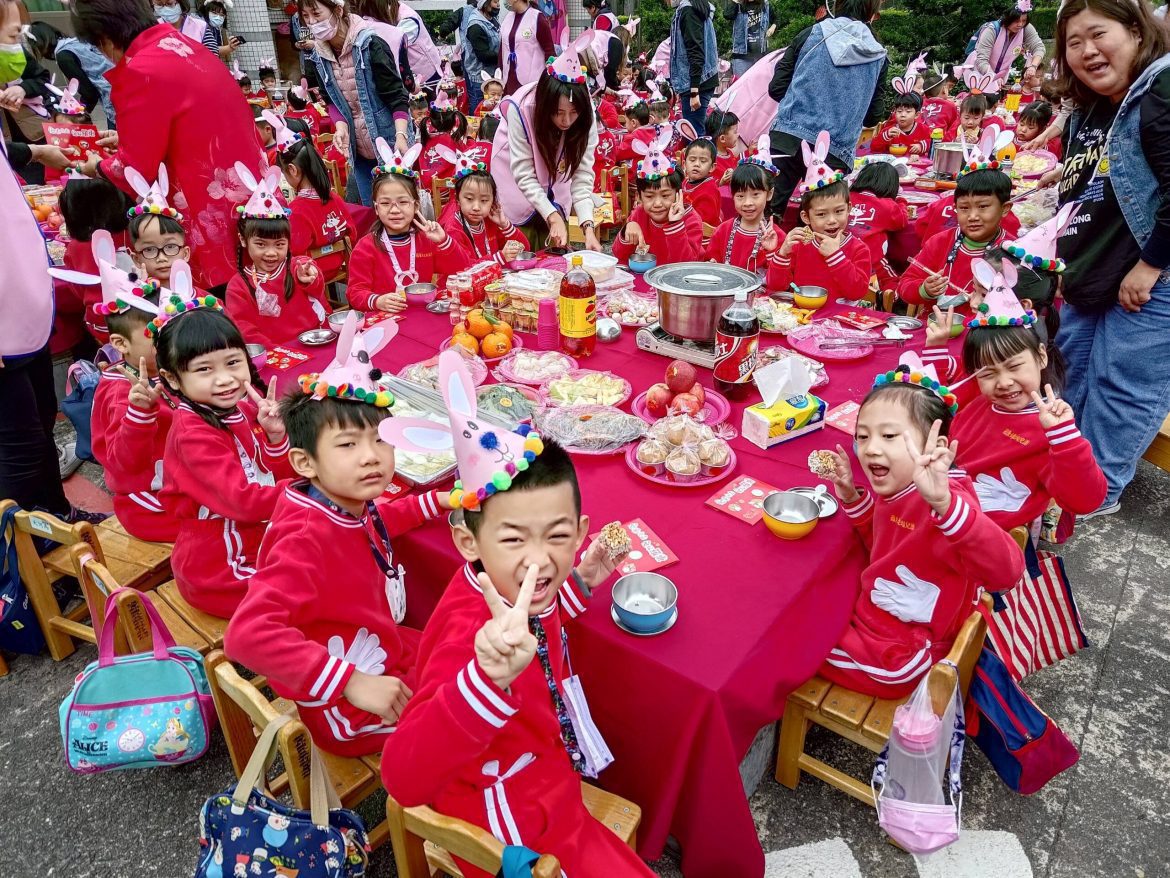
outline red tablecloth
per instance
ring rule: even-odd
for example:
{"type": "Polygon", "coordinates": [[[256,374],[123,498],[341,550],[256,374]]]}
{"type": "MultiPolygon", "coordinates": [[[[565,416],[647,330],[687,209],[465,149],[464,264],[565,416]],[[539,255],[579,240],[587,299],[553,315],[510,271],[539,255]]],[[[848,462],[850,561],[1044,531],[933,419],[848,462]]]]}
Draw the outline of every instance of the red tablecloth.
{"type": "MultiPolygon", "coordinates": [[[[643,519],[679,557],[679,563],[663,570],[679,588],[679,620],[671,630],[654,638],[638,638],[620,631],[610,618],[610,583],[594,593],[592,610],[570,626],[574,667],[582,677],[594,717],[617,759],[601,776],[602,785],[643,807],[638,852],[649,860],[659,857],[669,833],[680,841],[687,878],[749,878],[763,874],[763,856],[738,769],[757,731],[780,716],[788,693],[814,673],[847,624],[865,555],[843,514],[824,520],[806,540],[780,542],[761,525],[749,526],[703,504],[717,486],[692,489],[658,487],[631,473],[621,456],[576,457],[586,509],[596,527],[612,520],[643,519]]],[[[430,615],[458,560],[445,527],[432,525],[396,541],[396,554],[412,575],[407,624],[421,627],[430,615]]],[[[765,451],[739,438],[732,443],[739,460],[736,474],[748,474],[780,488],[814,484],[805,462],[811,449],[852,444],[842,432],[830,428],[765,451]]],[[[411,307],[396,338],[376,359],[387,372],[432,355],[449,332],[448,318],[411,307]]],[[[585,365],[628,377],[637,392],[662,379],[667,359],[637,350],[631,329],[617,343],[600,345],[585,365]]],[[[829,365],[830,383],[818,392],[830,405],[864,396],[876,372],[897,358],[896,348],[880,348],[865,360],[829,365]]],[[[282,385],[327,363],[331,348],[317,348],[315,359],[280,374],[282,385]]],[[[739,403],[729,420],[738,428],[744,403],[739,403]]],[[[701,382],[710,387],[711,373],[700,369],[701,382]]],[[[780,336],[764,336],[764,343],[782,344],[780,336]]]]}

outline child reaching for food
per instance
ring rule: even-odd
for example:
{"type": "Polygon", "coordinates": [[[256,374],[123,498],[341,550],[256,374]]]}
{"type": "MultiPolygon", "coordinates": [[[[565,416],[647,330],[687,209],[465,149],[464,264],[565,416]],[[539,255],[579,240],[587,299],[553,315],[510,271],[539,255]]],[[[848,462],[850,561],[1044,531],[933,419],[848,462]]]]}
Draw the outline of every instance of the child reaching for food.
{"type": "Polygon", "coordinates": [[[959,445],[947,439],[956,399],[912,351],[903,355],[896,369],[879,375],[859,411],[855,433],[856,456],[868,479],[868,488],[856,484],[849,456],[841,446],[822,455],[833,464],[817,472],[830,482],[869,553],[869,562],[862,574],[862,586],[850,622],[818,673],[834,682],[874,697],[897,698],[909,694],[933,664],[947,655],[962,624],[975,609],[981,590],[1010,590],[1024,572],[1023,554],[1010,536],[981,510],[972,482],[962,470],[951,469],[959,445]]]}

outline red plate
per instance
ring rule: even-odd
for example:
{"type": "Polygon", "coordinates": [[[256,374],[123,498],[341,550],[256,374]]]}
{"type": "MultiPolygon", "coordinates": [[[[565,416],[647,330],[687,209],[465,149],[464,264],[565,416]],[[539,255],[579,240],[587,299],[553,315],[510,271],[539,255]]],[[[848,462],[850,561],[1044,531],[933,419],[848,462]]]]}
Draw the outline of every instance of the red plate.
{"type": "Polygon", "coordinates": [[[637,450],[639,443],[634,442],[626,449],[625,458],[628,467],[643,479],[658,484],[671,487],[694,488],[713,484],[722,480],[728,476],[735,470],[737,459],[734,450],[729,448],[729,458],[726,465],[713,471],[708,475],[698,475],[691,477],[678,477],[668,471],[656,475],[652,468],[640,463],[636,457],[637,450]]]}
{"type": "MultiPolygon", "coordinates": [[[[725,397],[712,389],[704,388],[705,396],[705,405],[695,420],[712,426],[725,420],[731,414],[731,405],[725,397]]],[[[646,406],[647,390],[636,397],[631,404],[631,411],[648,423],[653,423],[660,419],[650,413],[646,406]]]]}

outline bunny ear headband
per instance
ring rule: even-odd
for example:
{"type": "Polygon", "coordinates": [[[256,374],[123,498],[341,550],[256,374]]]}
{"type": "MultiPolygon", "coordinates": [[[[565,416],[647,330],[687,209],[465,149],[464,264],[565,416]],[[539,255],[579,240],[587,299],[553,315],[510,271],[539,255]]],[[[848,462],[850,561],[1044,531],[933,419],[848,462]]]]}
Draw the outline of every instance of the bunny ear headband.
{"type": "Polygon", "coordinates": [[[779,168],[771,161],[772,157],[769,134],[765,132],[758,141],[755,154],[750,157],[746,155],[739,160],[739,165],[750,164],[759,166],[773,175],[779,174],[779,168]]]}
{"type": "Polygon", "coordinates": [[[476,511],[487,498],[498,492],[508,490],[517,474],[526,470],[544,449],[543,440],[525,424],[513,432],[477,420],[477,402],[472,379],[463,356],[448,349],[439,356],[439,386],[448,410],[449,426],[418,418],[390,417],[379,423],[379,434],[384,441],[400,449],[424,453],[454,450],[460,476],[450,494],[451,507],[476,511]]]}
{"type": "Polygon", "coordinates": [[[158,314],[158,307],[146,298],[158,293],[161,287],[156,281],[150,280],[141,281],[137,272],[125,271],[117,265],[118,254],[111,235],[107,230],[99,229],[94,232],[91,239],[91,252],[100,274],[95,275],[54,267],[47,269],[50,275],[62,281],[88,286],[100,285],[102,301],[94,306],[94,310],[103,316],[123,312],[135,308],[153,315],[158,314]]]}
{"type": "Polygon", "coordinates": [[[643,156],[636,164],[636,174],[638,178],[648,181],[656,181],[673,173],[676,169],[675,162],[664,153],[673,138],[673,128],[669,126],[658,126],[655,136],[649,144],[636,140],[630,145],[634,152],[643,156]]]}
{"type": "Polygon", "coordinates": [[[992,73],[981,74],[973,68],[965,71],[963,80],[968,89],[970,94],[979,95],[998,91],[999,82],[992,73]]]}
{"type": "Polygon", "coordinates": [[[1065,270],[1065,262],[1056,255],[1056,241],[1068,226],[1080,207],[1079,201],[1062,206],[1053,217],[1031,230],[1016,240],[1006,243],[1003,250],[1020,260],[1021,265],[1040,271],[1059,273],[1065,270]]]}
{"type": "Polygon", "coordinates": [[[177,259],[171,265],[171,289],[162,291],[171,294],[165,301],[161,299],[157,316],[148,323],[145,330],[147,336],[156,339],[164,325],[186,313],[200,309],[223,311],[223,305],[214,295],[195,296],[193,282],[190,268],[185,260],[177,259]]]}
{"type": "Polygon", "coordinates": [[[398,332],[397,323],[388,321],[386,325],[378,325],[364,332],[357,329],[362,318],[361,312],[351,310],[338,337],[334,359],[323,372],[300,375],[299,385],[303,393],[319,400],[328,397],[365,403],[386,409],[395,403],[394,395],[382,388],[375,383],[382,377],[382,372],[372,365],[372,357],[392,340],[398,332]]]}
{"type": "Polygon", "coordinates": [[[276,195],[281,175],[280,168],[264,166],[262,176],[258,181],[243,163],[237,161],[234,167],[239,178],[252,193],[245,205],[237,205],[236,210],[244,219],[284,219],[292,212],[281,204],[276,195]]]}
{"type": "Polygon", "coordinates": [[[76,95],[79,85],[78,80],[74,78],[70,80],[64,90],[57,88],[53,81],[45,85],[57,98],[56,103],[59,112],[68,115],[82,114],[86,112],[84,105],[76,99],[76,95]]]}
{"type": "Polygon", "coordinates": [[[141,200],[126,213],[129,218],[148,214],[169,216],[181,224],[184,219],[183,214],[168,204],[166,196],[169,189],[169,179],[165,164],[160,164],[156,181],[149,185],[142,174],[132,167],[127,166],[124,171],[125,178],[141,200]]]}
{"type": "Polygon", "coordinates": [[[448,112],[455,108],[447,92],[441,88],[437,90],[435,98],[429,105],[431,110],[435,112],[448,112]]]}
{"type": "Polygon", "coordinates": [[[283,118],[270,110],[264,110],[261,115],[262,119],[272,126],[274,133],[275,144],[279,153],[286,153],[304,139],[303,135],[290,129],[283,118]]]}
{"type": "Polygon", "coordinates": [[[907,383],[918,386],[936,395],[954,416],[958,411],[958,400],[954,393],[939,381],[935,367],[929,364],[923,364],[918,354],[912,351],[907,351],[900,357],[898,365],[895,369],[877,375],[874,380],[873,389],[889,384],[907,383]]]}
{"type": "Polygon", "coordinates": [[[1011,143],[1015,136],[1010,130],[1000,131],[999,126],[993,123],[983,130],[977,144],[969,147],[963,131],[959,130],[961,146],[964,154],[964,164],[958,173],[960,177],[972,172],[985,169],[998,170],[1001,166],[997,158],[998,152],[1011,143]]]}
{"type": "Polygon", "coordinates": [[[984,259],[977,259],[972,261],[972,273],[987,292],[974,317],[966,322],[967,328],[1025,326],[1030,326],[1036,322],[1035,312],[1024,309],[1014,291],[1018,276],[1015,265],[1004,259],[998,272],[984,259]]]}
{"type": "Polygon", "coordinates": [[[476,153],[472,152],[457,151],[439,144],[436,148],[437,154],[454,167],[453,180],[457,181],[475,172],[488,173],[488,166],[482,161],[478,160],[476,153]]]}
{"type": "Polygon", "coordinates": [[[418,176],[413,166],[421,153],[422,147],[417,143],[409,147],[405,154],[400,154],[388,144],[384,138],[378,137],[375,142],[375,147],[381,163],[374,167],[373,174],[374,178],[387,174],[394,174],[414,180],[418,176]]]}
{"type": "Polygon", "coordinates": [[[802,140],[801,145],[806,168],[805,178],[801,186],[801,191],[823,188],[844,179],[845,175],[844,171],[832,171],[828,166],[825,160],[828,155],[830,144],[830,136],[828,131],[823,130],[818,134],[814,147],[810,148],[808,144],[802,140]]]}
{"type": "Polygon", "coordinates": [[[549,57],[546,63],[546,73],[550,76],[563,82],[583,84],[587,81],[586,73],[580,61],[579,52],[591,43],[595,35],[594,29],[587,29],[568,45],[560,55],[555,57],[549,57]]]}
{"type": "Polygon", "coordinates": [[[925,60],[927,54],[925,50],[909,62],[903,77],[895,77],[891,82],[893,89],[899,94],[907,94],[913,92],[913,88],[918,76],[927,66],[925,60]]]}

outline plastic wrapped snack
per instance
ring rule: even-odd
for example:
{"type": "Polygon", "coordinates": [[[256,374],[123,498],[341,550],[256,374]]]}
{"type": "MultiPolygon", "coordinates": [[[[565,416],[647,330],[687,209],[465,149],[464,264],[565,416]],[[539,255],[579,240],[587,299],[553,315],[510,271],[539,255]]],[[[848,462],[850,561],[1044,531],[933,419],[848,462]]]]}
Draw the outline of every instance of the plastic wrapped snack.
{"type": "Polygon", "coordinates": [[[808,369],[813,379],[812,388],[819,388],[829,383],[829,377],[825,365],[819,361],[781,346],[771,346],[757,351],[757,369],[774,362],[790,358],[800,360],[808,369]]]}
{"type": "Polygon", "coordinates": [[[539,386],[547,381],[561,377],[578,367],[574,359],[559,351],[533,351],[520,349],[515,350],[503,359],[497,367],[498,377],[508,381],[539,386]]]}
{"type": "Polygon", "coordinates": [[[586,370],[575,370],[542,385],[541,394],[550,406],[565,406],[590,405],[613,406],[619,405],[629,398],[632,388],[628,381],[611,373],[586,370]]]}
{"type": "Polygon", "coordinates": [[[753,301],[752,308],[764,330],[774,332],[786,333],[797,327],[802,322],[800,318],[803,314],[807,323],[807,312],[795,308],[789,303],[775,300],[765,296],[759,296],[753,301]]]}
{"type": "Polygon", "coordinates": [[[721,439],[704,440],[698,447],[698,452],[701,463],[706,466],[713,467],[725,466],[730,458],[730,449],[727,443],[721,439]]]}
{"type": "Polygon", "coordinates": [[[678,477],[698,476],[701,468],[701,462],[697,453],[689,448],[678,448],[667,457],[666,464],[666,470],[678,477]]]}
{"type": "Polygon", "coordinates": [[[658,439],[649,438],[642,441],[637,448],[636,457],[639,462],[648,465],[663,465],[673,448],[669,444],[658,439]]]}
{"type": "Polygon", "coordinates": [[[480,387],[477,391],[478,410],[512,429],[521,423],[530,420],[537,407],[535,402],[519,390],[505,384],[496,384],[480,387]]]}
{"type": "Polygon", "coordinates": [[[644,435],[647,428],[646,423],[641,419],[609,406],[575,406],[540,409],[534,417],[534,423],[541,436],[551,439],[571,451],[589,454],[606,454],[615,452],[644,435]]]}
{"type": "Polygon", "coordinates": [[[659,318],[657,300],[640,297],[631,291],[622,291],[610,295],[605,302],[605,310],[611,318],[624,325],[635,326],[644,326],[656,322],[659,318]]]}

